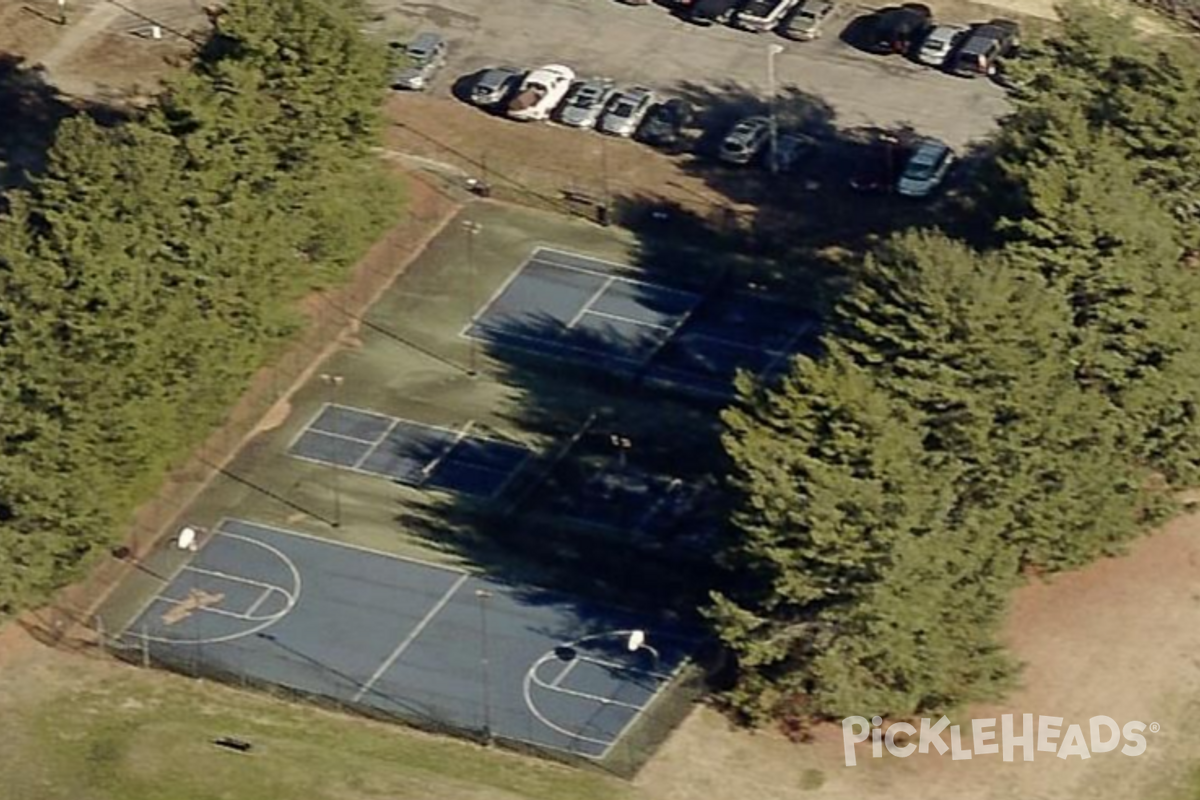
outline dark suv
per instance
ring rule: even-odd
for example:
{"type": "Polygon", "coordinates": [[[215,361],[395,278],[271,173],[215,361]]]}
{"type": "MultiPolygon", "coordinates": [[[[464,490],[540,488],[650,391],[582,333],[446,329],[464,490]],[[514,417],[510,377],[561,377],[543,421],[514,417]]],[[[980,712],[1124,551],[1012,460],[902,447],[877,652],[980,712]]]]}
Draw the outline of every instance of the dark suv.
{"type": "Polygon", "coordinates": [[[742,4],[742,0],[684,0],[680,5],[680,12],[683,17],[694,24],[705,26],[711,25],[717,22],[729,22],[742,4]]]}
{"type": "Polygon", "coordinates": [[[932,13],[928,6],[918,3],[909,3],[900,7],[882,10],[875,19],[870,31],[866,45],[869,50],[878,54],[910,53],[919,45],[932,26],[932,13]]]}
{"type": "Polygon", "coordinates": [[[1001,19],[997,19],[979,26],[972,31],[952,58],[948,68],[951,73],[964,77],[976,77],[982,75],[993,76],[997,73],[999,60],[1012,54],[1019,45],[1019,25],[1015,22],[1001,19]]]}

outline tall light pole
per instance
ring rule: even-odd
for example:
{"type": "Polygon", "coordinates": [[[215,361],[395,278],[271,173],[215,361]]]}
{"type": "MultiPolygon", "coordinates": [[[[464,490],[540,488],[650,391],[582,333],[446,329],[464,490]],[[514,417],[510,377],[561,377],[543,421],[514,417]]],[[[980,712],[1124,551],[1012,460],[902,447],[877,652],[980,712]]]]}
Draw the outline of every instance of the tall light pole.
{"type": "Polygon", "coordinates": [[[479,604],[481,636],[480,640],[481,652],[480,658],[482,695],[483,732],[486,740],[491,742],[491,704],[490,675],[487,608],[487,601],[494,596],[490,591],[482,589],[476,589],[475,594],[479,604]]]}
{"type": "Polygon", "coordinates": [[[625,472],[627,465],[627,453],[632,448],[633,444],[632,440],[625,436],[613,433],[610,437],[610,443],[617,449],[620,471],[625,472]]]}
{"type": "MultiPolygon", "coordinates": [[[[339,466],[331,461],[331,484],[334,501],[334,511],[332,524],[333,528],[339,528],[341,523],[341,508],[340,485],[339,466]]],[[[334,406],[338,405],[339,396],[339,390],[344,380],[343,376],[323,373],[319,377],[329,388],[329,403],[334,406]]]]}
{"type": "Polygon", "coordinates": [[[767,45],[767,84],[769,111],[769,169],[773,175],[778,172],[777,149],[778,131],[776,109],[777,92],[776,87],[775,57],[784,51],[784,47],[775,43],[767,45]]]}
{"type": "MultiPolygon", "coordinates": [[[[474,239],[483,229],[482,224],[471,220],[464,220],[461,224],[465,237],[468,289],[466,293],[470,307],[468,311],[468,319],[472,319],[478,308],[476,301],[477,289],[477,279],[474,248],[474,239]]],[[[475,336],[468,336],[469,354],[469,364],[468,375],[473,378],[477,375],[477,341],[475,336]]]]}

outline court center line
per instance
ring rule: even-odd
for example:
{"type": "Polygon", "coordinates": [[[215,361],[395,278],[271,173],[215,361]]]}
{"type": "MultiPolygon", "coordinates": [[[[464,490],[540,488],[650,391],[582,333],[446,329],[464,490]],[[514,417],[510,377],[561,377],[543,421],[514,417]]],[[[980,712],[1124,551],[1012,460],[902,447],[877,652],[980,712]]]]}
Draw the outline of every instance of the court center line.
{"type": "Polygon", "coordinates": [[[571,320],[565,325],[569,329],[573,329],[587,312],[611,286],[615,282],[615,278],[610,276],[604,282],[587,300],[571,320]]]}
{"type": "Polygon", "coordinates": [[[312,428],[305,431],[305,434],[313,434],[342,440],[363,445],[370,447],[378,442],[375,440],[371,440],[361,439],[357,437],[329,431],[324,431],[316,428],[312,428]]]}
{"type": "Polygon", "coordinates": [[[361,469],[361,465],[365,463],[379,448],[382,445],[387,442],[389,438],[400,422],[399,418],[392,418],[391,422],[385,431],[383,436],[369,446],[365,453],[352,465],[354,469],[361,469]]]}
{"type": "Polygon", "coordinates": [[[467,438],[470,430],[475,424],[475,420],[468,420],[460,430],[456,433],[455,438],[446,445],[442,451],[421,469],[422,482],[430,477],[434,471],[457,446],[467,438]]]}
{"type": "Polygon", "coordinates": [[[243,612],[246,617],[251,617],[266,600],[270,595],[274,593],[275,589],[269,588],[264,590],[251,606],[243,612]]]}
{"type": "Polygon", "coordinates": [[[457,591],[469,578],[469,574],[463,574],[455,582],[400,643],[353,697],[353,702],[359,702],[373,687],[378,681],[394,664],[452,598],[457,591]]]}
{"type": "Polygon", "coordinates": [[[549,687],[557,689],[562,682],[567,676],[579,663],[579,659],[577,658],[567,664],[554,679],[550,682],[549,687]]]}

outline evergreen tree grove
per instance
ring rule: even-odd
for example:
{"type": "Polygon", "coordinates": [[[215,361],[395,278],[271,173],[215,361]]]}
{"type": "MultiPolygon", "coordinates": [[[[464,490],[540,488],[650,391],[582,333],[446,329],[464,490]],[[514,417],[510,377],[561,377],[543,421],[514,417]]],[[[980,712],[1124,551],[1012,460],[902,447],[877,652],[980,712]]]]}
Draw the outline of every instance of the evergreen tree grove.
{"type": "Polygon", "coordinates": [[[88,555],[112,544],[135,506],[150,495],[168,470],[210,431],[275,344],[295,327],[294,301],[310,288],[338,277],[400,209],[397,185],[368,155],[378,130],[378,109],[384,88],[382,51],[360,36],[361,12],[356,2],[298,0],[233,1],[226,9],[193,71],[172,80],[159,104],[140,119],[106,129],[83,117],[62,123],[45,171],[6,198],[9,210],[0,220],[0,459],[0,616],[42,600],[88,564],[88,555]]]}
{"type": "Polygon", "coordinates": [[[1009,595],[1026,573],[1075,568],[1114,553],[1172,508],[1169,490],[1200,479],[1200,327],[1194,310],[1200,298],[1200,272],[1187,258],[1200,236],[1188,209],[1196,196],[1200,70],[1178,52],[1135,40],[1126,24],[1100,11],[1075,8],[1059,38],[1040,44],[1018,71],[1026,80],[1015,115],[1004,124],[999,151],[1005,201],[995,248],[982,254],[937,232],[899,235],[870,257],[831,321],[820,357],[800,359],[782,386],[768,389],[744,380],[740,402],[725,413],[726,441],[742,503],[733,521],[738,537],[728,556],[732,582],[715,596],[709,613],[715,630],[738,659],[738,683],[727,699],[754,721],[794,716],[910,716],[993,695],[1010,684],[1015,670],[996,638],[1009,595]]]}

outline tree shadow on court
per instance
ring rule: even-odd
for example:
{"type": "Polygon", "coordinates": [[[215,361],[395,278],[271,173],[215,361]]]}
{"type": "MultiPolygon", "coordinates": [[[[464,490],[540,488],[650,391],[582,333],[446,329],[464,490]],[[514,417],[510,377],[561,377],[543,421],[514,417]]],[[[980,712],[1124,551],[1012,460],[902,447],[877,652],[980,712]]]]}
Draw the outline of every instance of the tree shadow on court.
{"type": "MultiPolygon", "coordinates": [[[[720,413],[735,397],[697,396],[646,380],[641,370],[614,370],[596,362],[618,344],[598,328],[570,359],[528,352],[510,343],[556,341],[562,321],[529,313],[507,331],[508,344],[496,340],[482,344],[499,380],[523,398],[519,410],[500,424],[515,430],[532,432],[554,443],[514,479],[499,499],[489,502],[452,495],[430,496],[425,508],[406,508],[397,521],[433,545],[475,563],[537,602],[539,587],[638,608],[668,611],[693,619],[728,578],[719,556],[730,540],[736,495],[730,484],[731,466],[722,446],[720,413]],[[693,515],[651,536],[621,513],[594,509],[625,502],[619,483],[623,474],[707,488],[693,515]]],[[[628,273],[649,284],[677,288],[706,298],[741,292],[763,293],[801,313],[827,319],[860,273],[866,254],[888,237],[908,229],[938,226],[962,236],[964,224],[979,217],[962,197],[985,150],[974,151],[933,198],[912,201],[894,193],[895,183],[917,137],[911,129],[840,129],[832,107],[795,89],[782,91],[776,108],[782,135],[793,135],[805,145],[789,168],[774,174],[761,161],[740,167],[718,163],[715,154],[724,135],[739,119],[768,111],[758,98],[735,86],[683,86],[676,93],[702,110],[695,151],[681,158],[685,170],[703,181],[723,202],[705,204],[666,200],[651,187],[613,192],[594,222],[619,226],[636,240],[628,273]]],[[[643,303],[653,311],[656,299],[649,295],[643,303]]]]}
{"type": "MultiPolygon", "coordinates": [[[[518,387],[526,401],[512,416],[498,421],[503,427],[543,437],[550,443],[519,469],[494,499],[428,492],[424,506],[406,505],[397,520],[405,530],[424,538],[429,544],[479,565],[491,579],[503,581],[528,602],[563,602],[563,591],[582,600],[580,615],[586,626],[592,604],[615,605],[692,616],[716,581],[712,552],[720,548],[727,511],[721,477],[727,469],[719,441],[718,411],[724,401],[714,398],[696,399],[646,384],[638,369],[598,365],[601,352],[619,352],[624,345],[618,334],[599,329],[580,332],[573,345],[598,355],[551,359],[510,346],[487,344],[489,358],[500,365],[502,382],[518,387]]],[[[532,315],[503,331],[509,341],[554,341],[562,326],[550,317],[532,315]]],[[[595,618],[594,630],[612,629],[607,614],[595,618]]]]}

